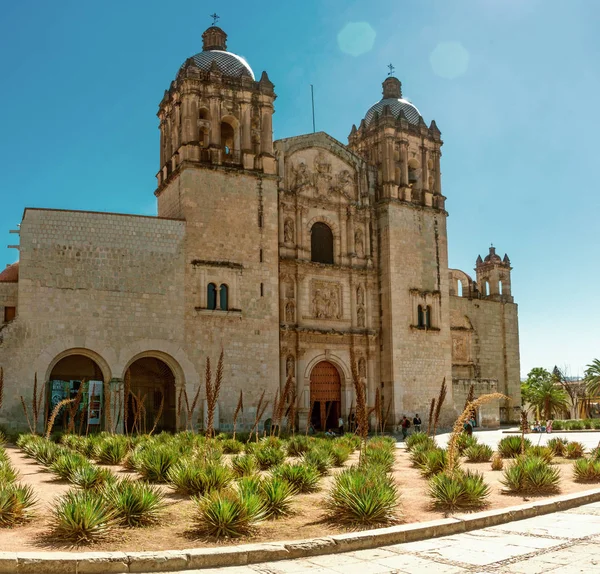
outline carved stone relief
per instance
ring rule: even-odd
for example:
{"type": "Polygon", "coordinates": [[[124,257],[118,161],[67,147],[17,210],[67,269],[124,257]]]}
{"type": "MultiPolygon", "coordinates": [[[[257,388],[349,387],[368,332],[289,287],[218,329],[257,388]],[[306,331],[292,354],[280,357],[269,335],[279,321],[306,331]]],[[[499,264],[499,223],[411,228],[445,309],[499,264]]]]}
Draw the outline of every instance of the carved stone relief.
{"type": "Polygon", "coordinates": [[[295,360],[293,355],[289,355],[286,360],[286,375],[287,377],[291,376],[294,377],[295,375],[295,360]]]}
{"type": "Polygon", "coordinates": [[[355,251],[358,257],[363,258],[365,254],[364,249],[364,244],[363,233],[360,229],[355,232],[355,251]]]}
{"type": "Polygon", "coordinates": [[[295,322],[295,306],[293,302],[289,300],[286,304],[285,309],[286,322],[291,323],[295,322]]]}
{"type": "Polygon", "coordinates": [[[340,319],[342,310],[341,291],[341,287],[339,283],[328,282],[324,281],[313,281],[311,287],[312,317],[320,319],[340,319]]]}
{"type": "Polygon", "coordinates": [[[363,308],[362,307],[358,309],[357,314],[357,324],[359,328],[364,328],[365,326],[365,312],[363,308]]]}
{"type": "Polygon", "coordinates": [[[290,218],[286,218],[284,224],[284,243],[294,243],[294,221],[290,218]]]}
{"type": "Polygon", "coordinates": [[[364,304],[364,291],[363,286],[359,285],[356,292],[357,294],[357,305],[359,306],[363,306],[364,304]]]}
{"type": "Polygon", "coordinates": [[[358,362],[358,369],[359,377],[364,378],[366,378],[366,361],[364,358],[360,358],[358,362]]]}

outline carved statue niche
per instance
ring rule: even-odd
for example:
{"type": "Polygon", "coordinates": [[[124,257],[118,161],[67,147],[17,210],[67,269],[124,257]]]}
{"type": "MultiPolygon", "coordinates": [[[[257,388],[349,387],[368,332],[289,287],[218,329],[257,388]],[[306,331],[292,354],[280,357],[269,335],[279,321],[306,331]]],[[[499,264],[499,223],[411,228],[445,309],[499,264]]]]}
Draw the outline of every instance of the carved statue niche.
{"type": "Polygon", "coordinates": [[[292,279],[288,277],[288,278],[284,280],[284,295],[286,299],[295,299],[294,283],[292,279]]]}
{"type": "Polygon", "coordinates": [[[340,295],[340,288],[338,284],[334,284],[327,282],[318,282],[313,286],[312,309],[312,313],[315,318],[324,319],[339,319],[341,310],[340,295]]]}
{"type": "Polygon", "coordinates": [[[285,312],[286,322],[290,323],[294,323],[295,319],[295,306],[293,301],[288,301],[286,304],[285,308],[285,312]]]}
{"type": "Polygon", "coordinates": [[[294,234],[295,228],[293,219],[289,218],[286,218],[284,224],[284,242],[289,244],[294,243],[294,234]]]}
{"type": "Polygon", "coordinates": [[[364,308],[360,307],[357,312],[357,324],[359,328],[364,328],[365,326],[365,313],[364,308]]]}
{"type": "Polygon", "coordinates": [[[331,171],[331,165],[327,160],[322,152],[319,152],[314,160],[314,164],[315,172],[314,177],[315,193],[317,197],[322,196],[327,196],[330,190],[330,185],[332,180],[331,171]]]}
{"type": "Polygon", "coordinates": [[[330,188],[329,192],[330,194],[337,193],[349,200],[355,197],[354,188],[354,181],[351,174],[348,170],[343,170],[336,175],[333,183],[330,188]]]}
{"type": "Polygon", "coordinates": [[[286,377],[294,377],[295,375],[295,360],[293,355],[288,355],[287,359],[286,360],[286,377]]]}
{"type": "Polygon", "coordinates": [[[302,161],[296,167],[292,166],[291,173],[292,171],[292,177],[291,190],[298,193],[304,191],[306,188],[313,187],[313,174],[310,173],[306,164],[306,163],[302,161]]]}
{"type": "Polygon", "coordinates": [[[355,233],[355,238],[354,236],[355,244],[355,252],[359,258],[363,258],[365,254],[364,247],[364,243],[363,234],[362,230],[358,229],[355,233]]]}
{"type": "Polygon", "coordinates": [[[362,357],[361,357],[358,362],[358,369],[359,377],[362,378],[366,378],[366,360],[362,357]]]}
{"type": "Polygon", "coordinates": [[[364,288],[360,284],[357,288],[356,292],[356,296],[357,306],[362,307],[364,304],[364,288]]]}

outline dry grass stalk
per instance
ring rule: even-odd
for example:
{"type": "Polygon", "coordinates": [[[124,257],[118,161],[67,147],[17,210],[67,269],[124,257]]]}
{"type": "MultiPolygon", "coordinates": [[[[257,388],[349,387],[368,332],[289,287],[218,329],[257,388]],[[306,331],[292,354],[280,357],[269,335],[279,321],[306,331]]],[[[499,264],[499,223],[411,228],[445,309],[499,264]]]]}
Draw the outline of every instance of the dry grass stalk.
{"type": "Polygon", "coordinates": [[[181,419],[181,415],[183,403],[183,388],[180,388],[178,395],[177,403],[176,418],[176,429],[178,430],[180,429],[181,419]]]}
{"type": "Polygon", "coordinates": [[[444,376],[444,378],[441,385],[439,395],[435,407],[435,411],[433,423],[433,435],[435,436],[436,434],[442,407],[447,393],[446,381],[444,376]]]}
{"type": "Polygon", "coordinates": [[[368,417],[365,388],[360,379],[355,354],[354,347],[350,347],[351,372],[356,398],[356,417],[358,425],[357,432],[362,440],[360,455],[360,461],[362,461],[368,435],[368,417]]]}
{"type": "Polygon", "coordinates": [[[383,423],[382,428],[382,433],[384,432],[387,427],[389,417],[391,409],[392,401],[392,399],[390,398],[383,423]]]}
{"type": "Polygon", "coordinates": [[[525,433],[528,429],[528,418],[527,411],[521,409],[521,454],[525,454],[525,433]]]}
{"type": "Polygon", "coordinates": [[[289,413],[289,409],[288,402],[291,406],[291,400],[293,389],[293,378],[291,374],[287,378],[278,406],[277,411],[278,433],[279,435],[281,431],[281,424],[283,419],[286,415],[286,405],[289,413]]]}
{"type": "Polygon", "coordinates": [[[263,405],[265,390],[263,390],[257,406],[254,423],[252,428],[250,431],[248,441],[254,432],[256,432],[256,440],[258,443],[258,426],[260,419],[264,413],[268,404],[268,402],[263,405]]]}
{"type": "Polygon", "coordinates": [[[210,437],[214,435],[214,416],[222,382],[223,374],[223,369],[224,351],[221,350],[217,366],[214,385],[212,381],[209,358],[207,356],[206,386],[207,410],[206,436],[210,437]]]}
{"type": "Polygon", "coordinates": [[[381,395],[380,389],[377,387],[375,397],[375,403],[374,408],[376,420],[376,436],[381,428],[382,418],[381,395]]]}
{"type": "Polygon", "coordinates": [[[128,424],[129,398],[131,390],[131,377],[130,370],[129,368],[125,374],[124,380],[123,401],[123,422],[124,426],[125,434],[128,434],[128,424]]]}
{"type": "Polygon", "coordinates": [[[296,392],[294,388],[292,388],[290,400],[290,406],[288,412],[288,433],[291,432],[293,436],[295,432],[295,421],[297,409],[297,401],[296,392]]]}
{"type": "Polygon", "coordinates": [[[241,411],[242,415],[243,413],[243,391],[244,390],[240,389],[240,393],[238,401],[233,417],[233,440],[235,440],[237,419],[241,411]]]}
{"type": "Polygon", "coordinates": [[[465,408],[467,407],[468,403],[473,402],[474,398],[474,385],[472,382],[470,385],[464,407],[465,408]]]}
{"type": "Polygon", "coordinates": [[[199,399],[201,388],[201,384],[198,384],[198,387],[196,392],[192,401],[192,403],[188,411],[188,419],[190,422],[190,427],[193,432],[193,419],[195,410],[199,399]]]}
{"type": "Polygon", "coordinates": [[[31,434],[35,434],[35,432],[30,419],[28,409],[24,399],[22,395],[20,397],[21,404],[31,433],[31,434]]]}
{"type": "Polygon", "coordinates": [[[32,408],[33,424],[34,432],[37,432],[37,425],[39,413],[38,393],[38,389],[37,372],[35,372],[34,375],[33,396],[32,399],[32,408]]]}
{"type": "Polygon", "coordinates": [[[103,394],[104,398],[105,418],[105,430],[112,434],[113,432],[112,422],[111,403],[111,397],[110,386],[108,381],[105,377],[103,380],[103,394]]]}
{"type": "Polygon", "coordinates": [[[46,430],[45,439],[49,440],[53,426],[54,426],[55,420],[59,413],[62,407],[75,401],[77,398],[68,398],[59,402],[55,407],[50,417],[46,430]]]}
{"type": "Polygon", "coordinates": [[[465,408],[454,424],[447,448],[447,456],[446,471],[450,473],[454,472],[457,456],[457,444],[458,438],[463,430],[464,425],[471,417],[471,413],[485,403],[499,399],[510,400],[510,398],[501,393],[489,393],[481,396],[471,402],[467,403],[465,408]]]}
{"type": "Polygon", "coordinates": [[[165,399],[164,393],[160,390],[161,396],[161,400],[158,411],[157,411],[153,425],[153,426],[149,434],[150,436],[153,434],[157,427],[158,423],[159,422],[163,412],[165,399]]]}
{"type": "Polygon", "coordinates": [[[435,398],[432,398],[431,401],[428,420],[428,428],[427,433],[428,437],[431,433],[431,431],[433,420],[433,414],[435,409],[435,405],[436,401],[435,398]]]}
{"type": "Polygon", "coordinates": [[[3,404],[4,388],[4,376],[3,367],[0,366],[0,411],[1,409],[3,404]]]}
{"type": "Polygon", "coordinates": [[[313,408],[314,410],[315,401],[311,398],[310,405],[307,415],[306,424],[306,428],[305,433],[307,437],[311,424],[312,416],[313,408]]]}
{"type": "Polygon", "coordinates": [[[187,390],[185,386],[183,388],[183,398],[185,403],[186,417],[186,430],[190,427],[191,427],[190,404],[188,398],[187,390]]]}
{"type": "Polygon", "coordinates": [[[271,420],[270,435],[272,436],[275,428],[277,424],[277,420],[276,419],[280,410],[279,407],[280,400],[279,399],[279,389],[277,389],[274,398],[272,411],[271,420]]]}
{"type": "Polygon", "coordinates": [[[75,421],[76,415],[82,400],[85,383],[85,380],[81,380],[75,399],[72,405],[69,410],[68,426],[67,431],[69,434],[75,431],[75,421]]]}

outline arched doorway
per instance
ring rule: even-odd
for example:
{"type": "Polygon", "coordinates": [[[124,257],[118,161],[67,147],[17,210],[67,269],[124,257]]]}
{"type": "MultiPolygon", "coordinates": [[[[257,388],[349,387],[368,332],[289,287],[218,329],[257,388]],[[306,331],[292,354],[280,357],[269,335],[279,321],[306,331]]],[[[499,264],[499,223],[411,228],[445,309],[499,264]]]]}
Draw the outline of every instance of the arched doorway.
{"type": "Polygon", "coordinates": [[[157,423],[156,432],[167,431],[176,431],[176,394],[175,377],[169,366],[163,361],[155,357],[141,357],[133,362],[127,370],[130,381],[130,391],[136,399],[129,398],[126,402],[127,414],[127,432],[134,430],[141,433],[150,432],[163,403],[162,412],[157,423]],[[138,399],[143,406],[137,424],[135,418],[138,399]]]}
{"type": "Polygon", "coordinates": [[[336,367],[331,363],[327,361],[321,361],[313,368],[310,378],[310,397],[313,407],[311,415],[311,423],[316,430],[324,431],[338,428],[338,419],[341,413],[341,382],[339,373],[336,367]]]}
{"type": "MultiPolygon", "coordinates": [[[[79,390],[83,383],[83,388],[78,410],[75,416],[76,431],[100,429],[101,422],[103,417],[103,385],[104,374],[97,362],[85,355],[75,353],[63,357],[53,366],[48,378],[47,401],[48,407],[46,415],[50,415],[56,405],[64,399],[77,397],[79,390]]],[[[64,427],[67,423],[67,411],[73,403],[66,408],[62,408],[58,416],[58,421],[62,421],[64,427]]]]}

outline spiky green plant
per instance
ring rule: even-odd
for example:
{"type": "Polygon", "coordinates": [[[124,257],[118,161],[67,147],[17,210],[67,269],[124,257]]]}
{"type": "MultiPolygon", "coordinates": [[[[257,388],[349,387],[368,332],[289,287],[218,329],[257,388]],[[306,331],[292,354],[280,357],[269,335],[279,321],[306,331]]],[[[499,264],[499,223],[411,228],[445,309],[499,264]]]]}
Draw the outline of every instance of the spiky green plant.
{"type": "Polygon", "coordinates": [[[392,478],[389,474],[381,472],[379,468],[367,465],[360,467],[351,467],[342,471],[334,477],[333,484],[326,497],[325,504],[330,519],[340,524],[353,525],[366,525],[370,526],[391,524],[397,520],[398,500],[398,493],[392,478]]]}
{"type": "Polygon", "coordinates": [[[550,463],[552,462],[554,454],[552,449],[546,446],[534,445],[527,449],[525,454],[538,457],[544,460],[545,462],[550,463]]]}
{"type": "Polygon", "coordinates": [[[155,448],[149,448],[145,449],[140,452],[139,465],[138,471],[143,478],[150,482],[166,482],[169,470],[174,463],[180,458],[177,450],[167,445],[162,445],[155,448]]]}
{"type": "Polygon", "coordinates": [[[128,452],[127,437],[116,435],[115,436],[111,436],[103,440],[96,446],[95,450],[96,458],[100,464],[111,465],[117,465],[121,464],[128,452]]]}
{"type": "Polygon", "coordinates": [[[319,487],[319,482],[321,475],[315,467],[309,464],[295,463],[296,464],[285,463],[272,470],[272,475],[287,482],[299,493],[306,493],[315,492],[319,487]]]}
{"type": "Polygon", "coordinates": [[[260,483],[260,495],[264,502],[266,514],[267,518],[279,518],[291,514],[291,508],[292,500],[295,490],[286,480],[279,478],[275,476],[271,476],[260,483]]]}
{"type": "Polygon", "coordinates": [[[106,536],[110,529],[115,524],[116,518],[115,512],[101,493],[90,490],[70,490],[56,500],[52,507],[51,522],[52,530],[57,537],[78,543],[88,543],[106,536]]]}
{"type": "Polygon", "coordinates": [[[234,456],[231,460],[231,467],[233,472],[236,477],[250,476],[255,474],[258,470],[256,459],[251,455],[243,454],[234,456]]]}
{"type": "Polygon", "coordinates": [[[233,478],[232,471],[227,467],[218,463],[196,459],[184,458],[173,465],[168,472],[168,481],[175,490],[182,494],[203,495],[214,490],[220,491],[228,486],[233,478]]]}
{"type": "Polygon", "coordinates": [[[363,454],[362,464],[369,465],[376,465],[386,472],[390,472],[392,469],[395,461],[394,452],[388,448],[383,448],[371,442],[369,442],[365,448],[363,454]]]}
{"type": "Polygon", "coordinates": [[[87,458],[80,454],[72,451],[69,451],[61,454],[49,465],[49,470],[63,480],[67,480],[71,481],[74,473],[81,468],[92,465],[87,458]]]}
{"type": "Polygon", "coordinates": [[[227,439],[223,441],[223,452],[226,454],[237,454],[241,453],[244,449],[244,444],[238,440],[232,439],[227,439]]]}
{"type": "Polygon", "coordinates": [[[585,453],[585,446],[580,442],[574,441],[568,443],[565,447],[565,457],[569,459],[574,459],[583,457],[585,453]]]}
{"type": "Polygon", "coordinates": [[[266,518],[265,504],[260,495],[232,490],[220,492],[214,492],[203,497],[193,497],[196,507],[195,523],[199,532],[204,535],[219,539],[224,538],[237,538],[251,534],[258,523],[266,518]]]}
{"type": "Polygon", "coordinates": [[[261,470],[266,470],[283,462],[285,458],[285,452],[280,448],[276,446],[272,446],[269,444],[262,444],[254,451],[254,455],[258,463],[261,470]]]}
{"type": "Polygon", "coordinates": [[[470,436],[465,432],[463,432],[458,435],[456,446],[459,455],[463,455],[468,448],[475,446],[479,444],[477,438],[474,436],[470,436]]]}
{"type": "Polygon", "coordinates": [[[11,484],[17,481],[19,474],[14,468],[9,461],[5,459],[6,460],[0,460],[0,486],[7,485],[11,484]]]}
{"type": "Polygon", "coordinates": [[[422,445],[426,445],[430,448],[434,448],[436,446],[435,441],[432,437],[428,436],[425,432],[415,432],[407,437],[404,443],[408,451],[411,452],[413,451],[415,447],[422,445]]]}
{"type": "Polygon", "coordinates": [[[429,484],[429,494],[435,508],[448,512],[458,510],[469,510],[481,508],[487,504],[490,492],[489,486],[484,482],[483,475],[479,472],[455,470],[453,473],[441,472],[431,477],[429,484]]]}
{"type": "Polygon", "coordinates": [[[577,482],[600,482],[600,460],[593,459],[579,458],[573,464],[573,471],[574,477],[577,482]]]}
{"type": "Polygon", "coordinates": [[[565,452],[565,447],[569,442],[566,438],[558,437],[554,437],[548,441],[546,446],[552,450],[554,456],[564,456],[565,452]]]}
{"type": "Polygon", "coordinates": [[[110,470],[94,465],[85,465],[74,470],[69,479],[72,483],[84,490],[98,490],[116,481],[116,476],[110,470]]]}
{"type": "Polygon", "coordinates": [[[114,512],[117,520],[123,525],[131,527],[147,526],[158,522],[165,505],[164,500],[164,495],[158,487],[145,482],[125,478],[118,482],[113,484],[106,489],[106,499],[114,512]]]}
{"type": "MultiPolygon", "coordinates": [[[[521,455],[521,437],[516,435],[508,436],[501,439],[498,444],[498,453],[504,458],[515,458],[521,455]]],[[[532,446],[530,439],[524,438],[525,451],[532,446]]]]}
{"type": "Polygon", "coordinates": [[[289,440],[287,444],[287,452],[288,456],[300,456],[306,452],[310,449],[310,440],[308,436],[302,435],[293,435],[289,440]]]}
{"type": "Polygon", "coordinates": [[[537,494],[545,494],[557,492],[559,490],[560,476],[559,470],[538,457],[523,455],[515,459],[515,461],[504,470],[502,483],[509,492],[533,492],[537,494]]]}
{"type": "Polygon", "coordinates": [[[319,446],[312,448],[302,456],[302,462],[307,465],[313,466],[318,471],[320,475],[326,475],[332,465],[332,458],[328,449],[319,446]]]}
{"type": "Polygon", "coordinates": [[[427,455],[427,453],[439,447],[432,446],[431,443],[424,442],[414,446],[410,452],[410,456],[411,464],[415,467],[421,467],[425,462],[427,455]]]}
{"type": "Polygon", "coordinates": [[[491,459],[494,453],[493,449],[487,445],[481,444],[476,444],[468,447],[464,452],[467,462],[479,463],[480,462],[489,462],[491,459]]]}
{"type": "Polygon", "coordinates": [[[4,483],[0,482],[0,527],[11,527],[32,517],[32,508],[36,504],[36,500],[32,486],[15,483],[4,483]]]}
{"type": "Polygon", "coordinates": [[[499,471],[503,469],[504,464],[503,459],[498,453],[494,453],[491,460],[491,467],[493,471],[499,471]]]}
{"type": "Polygon", "coordinates": [[[344,463],[348,460],[351,453],[351,448],[347,444],[341,443],[333,443],[329,449],[332,463],[334,467],[340,467],[344,466],[344,463]]]}
{"type": "Polygon", "coordinates": [[[237,480],[235,486],[239,492],[245,495],[248,494],[253,494],[260,495],[260,490],[263,479],[260,475],[256,475],[252,476],[244,476],[237,480]]]}
{"type": "Polygon", "coordinates": [[[440,448],[436,448],[426,452],[423,463],[419,465],[421,473],[428,478],[441,472],[445,469],[447,462],[447,450],[440,448]]]}

